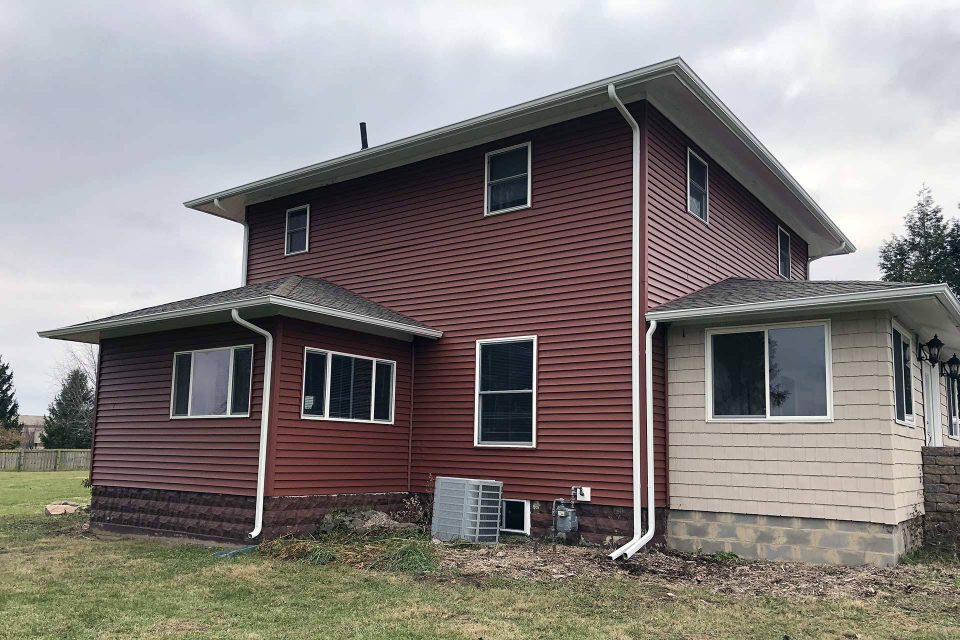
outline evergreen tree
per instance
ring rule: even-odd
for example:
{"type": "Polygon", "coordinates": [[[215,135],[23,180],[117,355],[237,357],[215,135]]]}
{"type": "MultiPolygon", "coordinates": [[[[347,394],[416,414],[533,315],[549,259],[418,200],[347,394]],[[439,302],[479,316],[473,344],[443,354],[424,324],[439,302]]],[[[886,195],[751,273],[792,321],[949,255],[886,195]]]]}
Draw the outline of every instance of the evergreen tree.
{"type": "Polygon", "coordinates": [[[960,271],[955,257],[960,253],[960,227],[955,219],[945,220],[942,209],[933,199],[931,189],[924,185],[918,193],[918,200],[904,218],[905,233],[902,237],[894,235],[890,240],[883,243],[880,252],[880,266],[883,280],[890,281],[933,283],[947,282],[955,291],[960,291],[960,271]]]}
{"type": "Polygon", "coordinates": [[[21,427],[19,416],[19,408],[18,403],[15,398],[15,390],[13,384],[13,375],[9,365],[3,362],[2,357],[0,357],[0,428],[5,429],[14,429],[19,432],[21,427]]]}
{"type": "Polygon", "coordinates": [[[61,390],[49,407],[44,422],[44,433],[40,436],[44,448],[89,448],[91,443],[91,432],[94,404],[94,393],[87,376],[80,368],[71,370],[63,381],[61,390]]]}

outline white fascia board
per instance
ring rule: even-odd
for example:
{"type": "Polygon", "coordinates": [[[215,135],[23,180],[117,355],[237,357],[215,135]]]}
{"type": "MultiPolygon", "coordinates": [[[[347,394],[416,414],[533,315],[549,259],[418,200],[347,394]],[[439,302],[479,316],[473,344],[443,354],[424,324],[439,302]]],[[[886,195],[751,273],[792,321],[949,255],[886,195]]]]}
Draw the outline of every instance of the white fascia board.
{"type": "Polygon", "coordinates": [[[39,337],[59,339],[67,339],[78,334],[148,324],[160,321],[177,319],[245,308],[270,305],[282,308],[296,309],[324,316],[393,330],[412,335],[438,339],[443,332],[393,321],[385,320],[274,296],[262,296],[257,298],[155,313],[150,315],[87,323],[51,330],[38,332],[39,337]]]}
{"type": "Polygon", "coordinates": [[[788,299],[772,301],[686,309],[651,311],[646,314],[647,320],[656,320],[662,322],[686,320],[713,319],[731,316],[769,312],[810,310],[864,303],[892,301],[935,296],[958,323],[960,320],[960,302],[946,284],[933,284],[873,291],[788,299]]]}

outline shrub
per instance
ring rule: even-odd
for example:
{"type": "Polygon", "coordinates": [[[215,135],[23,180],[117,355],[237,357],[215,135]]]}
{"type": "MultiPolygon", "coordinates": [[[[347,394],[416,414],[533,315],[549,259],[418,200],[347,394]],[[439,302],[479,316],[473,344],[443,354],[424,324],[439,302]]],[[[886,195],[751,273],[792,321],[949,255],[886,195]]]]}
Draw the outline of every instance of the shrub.
{"type": "Polygon", "coordinates": [[[437,570],[439,565],[436,553],[429,543],[419,542],[410,542],[390,550],[370,564],[370,569],[414,573],[429,573],[437,570]]]}
{"type": "Polygon", "coordinates": [[[21,433],[14,429],[0,428],[0,450],[10,450],[19,448],[21,445],[21,433]]]}

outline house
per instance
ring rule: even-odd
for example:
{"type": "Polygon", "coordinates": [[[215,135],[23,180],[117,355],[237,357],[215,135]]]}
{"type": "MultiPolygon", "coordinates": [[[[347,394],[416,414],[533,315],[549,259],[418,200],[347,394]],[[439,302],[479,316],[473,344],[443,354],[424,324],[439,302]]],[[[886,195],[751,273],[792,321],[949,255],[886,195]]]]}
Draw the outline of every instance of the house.
{"type": "Polygon", "coordinates": [[[21,431],[21,447],[25,449],[36,449],[43,448],[41,437],[44,432],[45,419],[44,416],[25,415],[20,415],[21,431]]]}
{"type": "Polygon", "coordinates": [[[854,251],[854,246],[806,192],[681,59],[674,59],[428,132],[188,201],[185,206],[244,225],[242,287],[40,333],[55,338],[101,345],[92,467],[94,525],[121,530],[160,532],[238,541],[312,531],[324,513],[341,508],[395,508],[412,493],[429,494],[438,475],[503,481],[502,529],[541,536],[551,530],[551,501],[577,493],[580,534],[585,540],[617,546],[611,556],[631,555],[656,535],[678,549],[825,562],[891,564],[913,544],[923,507],[921,446],[957,442],[956,371],[938,363],[960,348],[960,304],[944,284],[808,281],[810,261],[854,251]]]}

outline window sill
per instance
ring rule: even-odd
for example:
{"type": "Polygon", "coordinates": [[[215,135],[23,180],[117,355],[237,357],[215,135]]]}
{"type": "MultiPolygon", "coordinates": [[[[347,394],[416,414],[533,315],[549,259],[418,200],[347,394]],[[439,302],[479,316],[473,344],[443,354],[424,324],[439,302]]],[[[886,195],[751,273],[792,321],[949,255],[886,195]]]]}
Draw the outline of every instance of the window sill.
{"type": "Polygon", "coordinates": [[[949,439],[957,441],[960,441],[960,435],[951,435],[947,434],[946,437],[949,439]]]}
{"type": "Polygon", "coordinates": [[[387,421],[379,420],[367,420],[357,419],[337,418],[321,416],[307,415],[301,414],[301,420],[338,422],[348,423],[369,424],[374,424],[392,426],[394,425],[394,420],[387,421]]]}
{"type": "Polygon", "coordinates": [[[515,534],[520,535],[530,535],[529,531],[520,530],[506,529],[502,528],[498,530],[503,533],[515,534]]]}
{"type": "Polygon", "coordinates": [[[527,204],[514,207],[495,211],[491,212],[485,212],[484,217],[491,217],[503,214],[512,212],[531,208],[531,204],[527,204]]]}
{"type": "Polygon", "coordinates": [[[304,249],[304,250],[293,252],[285,252],[284,255],[285,257],[290,256],[299,255],[303,254],[308,253],[309,249],[304,249]]]}
{"type": "Polygon", "coordinates": [[[916,426],[915,422],[897,419],[895,419],[894,422],[899,425],[902,426],[913,428],[916,426]]]}
{"type": "Polygon", "coordinates": [[[743,423],[770,424],[800,423],[817,424],[829,424],[834,422],[833,417],[803,417],[771,418],[711,418],[706,419],[706,423],[729,424],[743,423]]]}
{"type": "Polygon", "coordinates": [[[474,442],[474,448],[495,448],[518,449],[535,449],[537,444],[533,443],[526,444],[520,443],[478,443],[474,442]]]}
{"type": "Polygon", "coordinates": [[[707,213],[706,217],[702,218],[688,208],[687,213],[703,224],[709,226],[709,210],[707,213]]]}
{"type": "Polygon", "coordinates": [[[215,415],[193,416],[170,416],[170,420],[185,420],[208,419],[221,419],[230,418],[243,419],[250,418],[250,413],[245,414],[215,415]]]}

